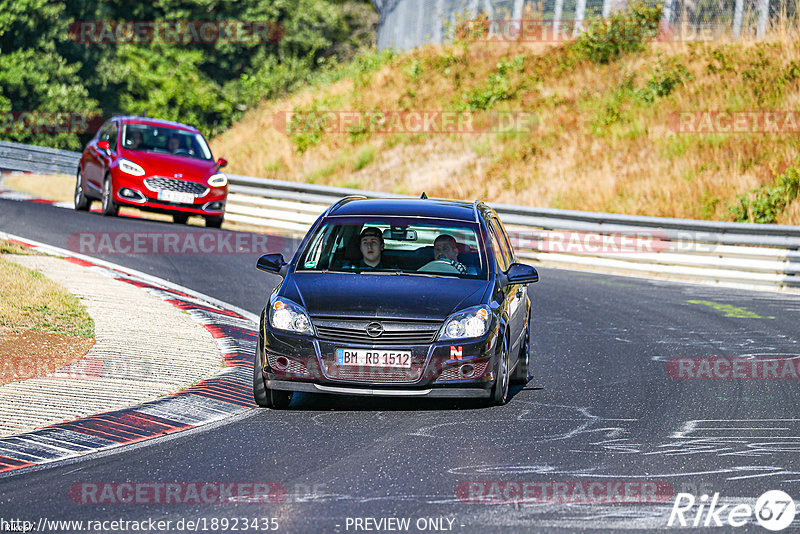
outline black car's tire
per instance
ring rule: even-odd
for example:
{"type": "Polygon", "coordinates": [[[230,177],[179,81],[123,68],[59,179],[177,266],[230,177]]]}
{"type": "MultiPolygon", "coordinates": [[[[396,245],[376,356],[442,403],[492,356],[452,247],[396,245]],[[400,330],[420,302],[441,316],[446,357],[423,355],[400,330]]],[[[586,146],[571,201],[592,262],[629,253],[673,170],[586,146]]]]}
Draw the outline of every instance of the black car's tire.
{"type": "Polygon", "coordinates": [[[173,216],[173,222],[176,224],[181,224],[185,225],[188,221],[189,215],[184,213],[174,213],[173,216]]]}
{"type": "Polygon", "coordinates": [[[526,329],[524,341],[520,349],[519,358],[512,377],[511,383],[515,385],[526,385],[531,378],[529,365],[530,349],[530,321],[529,319],[526,329]]]}
{"type": "Polygon", "coordinates": [[[115,216],[118,214],[119,206],[114,202],[113,197],[112,188],[113,186],[111,176],[107,175],[104,180],[102,194],[102,215],[107,216],[115,216]]]}
{"type": "Polygon", "coordinates": [[[267,388],[265,382],[261,366],[260,351],[261,353],[261,342],[259,342],[254,362],[253,392],[254,400],[258,406],[266,408],[281,409],[288,407],[293,397],[293,392],[275,390],[267,388]]]}
{"type": "Polygon", "coordinates": [[[501,406],[507,403],[509,396],[510,375],[509,362],[509,348],[507,335],[503,337],[502,346],[497,365],[496,377],[491,390],[491,395],[489,400],[491,405],[501,406]]]}
{"type": "Polygon", "coordinates": [[[205,226],[211,228],[221,228],[224,218],[223,216],[206,216],[205,219],[205,226]]]}
{"type": "Polygon", "coordinates": [[[83,186],[82,172],[79,167],[76,177],[76,183],[74,195],[74,209],[78,211],[88,211],[92,202],[86,197],[83,186]]]}

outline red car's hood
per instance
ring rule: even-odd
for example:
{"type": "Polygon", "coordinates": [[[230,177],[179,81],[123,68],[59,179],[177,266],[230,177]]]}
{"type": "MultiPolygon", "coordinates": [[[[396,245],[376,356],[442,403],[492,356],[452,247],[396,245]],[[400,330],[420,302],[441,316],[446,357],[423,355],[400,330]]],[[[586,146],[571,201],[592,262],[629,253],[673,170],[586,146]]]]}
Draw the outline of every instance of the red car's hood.
{"type": "Polygon", "coordinates": [[[176,174],[183,174],[182,179],[197,181],[205,183],[206,179],[216,171],[216,162],[212,160],[203,160],[194,158],[149,152],[144,152],[129,150],[121,150],[120,156],[140,165],[144,168],[147,175],[156,175],[173,178],[176,174]]]}

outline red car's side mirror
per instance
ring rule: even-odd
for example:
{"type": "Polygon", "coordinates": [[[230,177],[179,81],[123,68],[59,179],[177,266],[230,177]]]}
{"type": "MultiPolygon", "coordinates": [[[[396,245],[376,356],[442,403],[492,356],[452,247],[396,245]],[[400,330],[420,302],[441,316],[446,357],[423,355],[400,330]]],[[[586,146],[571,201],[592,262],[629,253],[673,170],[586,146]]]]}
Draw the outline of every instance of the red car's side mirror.
{"type": "Polygon", "coordinates": [[[110,144],[107,140],[102,140],[97,143],[98,148],[102,149],[107,151],[110,150],[110,144]]]}
{"type": "Polygon", "coordinates": [[[217,167],[220,168],[224,167],[228,165],[228,161],[227,160],[223,158],[219,158],[217,162],[217,167]]]}

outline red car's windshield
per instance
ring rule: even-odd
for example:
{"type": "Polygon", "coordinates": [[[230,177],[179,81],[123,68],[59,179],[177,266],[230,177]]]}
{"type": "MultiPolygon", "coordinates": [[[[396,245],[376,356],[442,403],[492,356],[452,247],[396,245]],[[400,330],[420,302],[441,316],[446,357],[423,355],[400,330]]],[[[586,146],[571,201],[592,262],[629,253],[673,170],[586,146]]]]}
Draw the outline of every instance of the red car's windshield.
{"type": "Polygon", "coordinates": [[[169,154],[206,160],[212,160],[212,154],[204,138],[198,133],[182,130],[145,124],[124,124],[122,131],[122,148],[129,150],[169,154]]]}

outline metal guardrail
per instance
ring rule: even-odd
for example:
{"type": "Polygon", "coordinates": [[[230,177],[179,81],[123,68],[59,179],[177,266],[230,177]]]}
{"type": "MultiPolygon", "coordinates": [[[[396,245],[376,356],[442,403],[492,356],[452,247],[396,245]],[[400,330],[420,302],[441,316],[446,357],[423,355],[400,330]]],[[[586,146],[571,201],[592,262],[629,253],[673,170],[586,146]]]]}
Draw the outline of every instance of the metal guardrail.
{"type": "MultiPolygon", "coordinates": [[[[706,221],[600,213],[488,203],[497,211],[508,228],[518,256],[550,265],[589,268],[636,274],[650,274],[668,277],[780,288],[800,288],[800,226],[771,225],[706,221]]],[[[404,195],[235,175],[229,174],[229,194],[225,220],[253,225],[285,233],[302,234],[327,207],[344,196],[361,195],[371,198],[384,197],[402,198],[404,195]]],[[[79,157],[78,153],[0,141],[0,169],[74,175],[79,157]]]]}

